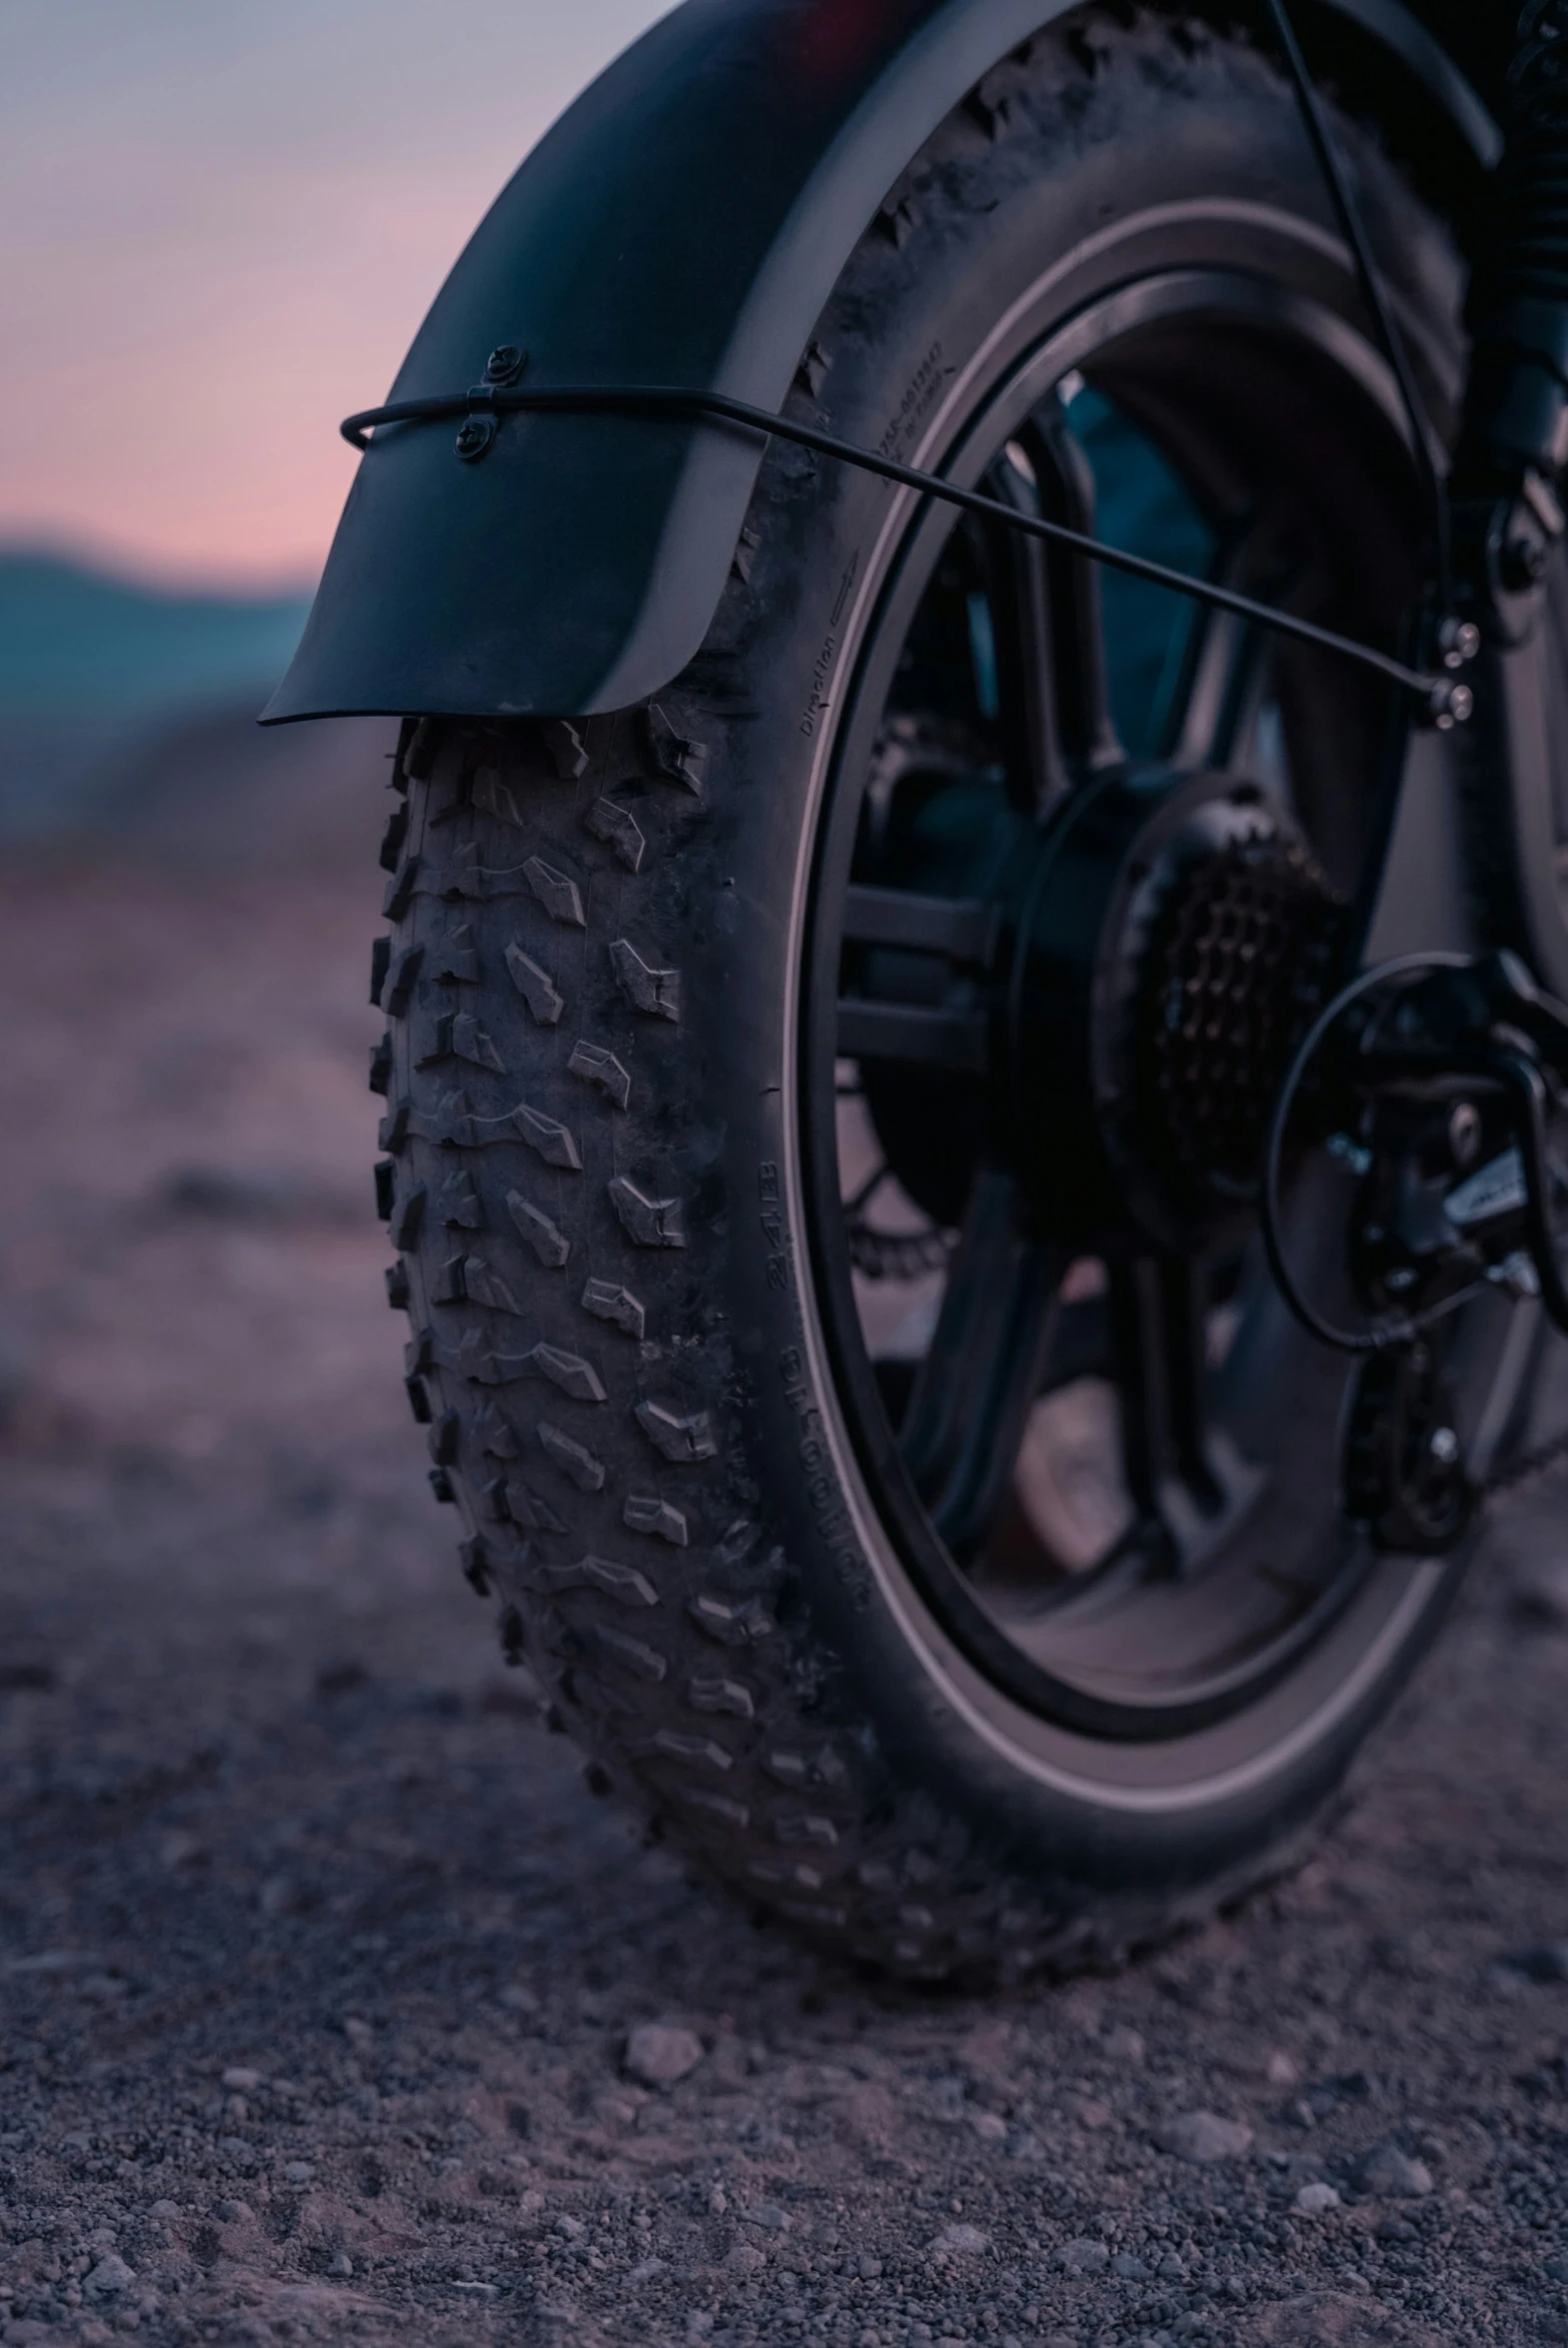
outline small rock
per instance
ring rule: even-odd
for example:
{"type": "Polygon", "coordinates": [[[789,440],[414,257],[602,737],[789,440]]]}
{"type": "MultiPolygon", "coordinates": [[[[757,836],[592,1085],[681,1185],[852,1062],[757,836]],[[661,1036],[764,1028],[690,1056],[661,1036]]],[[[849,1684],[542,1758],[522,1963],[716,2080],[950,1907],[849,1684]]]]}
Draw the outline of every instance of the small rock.
{"type": "Polygon", "coordinates": [[[1187,2269],[1179,2256],[1173,2251],[1168,2251],[1161,2257],[1156,2271],[1160,2280],[1168,2282],[1184,2282],[1187,2278],[1187,2269]]]}
{"type": "Polygon", "coordinates": [[[1120,2278],[1140,2282],[1149,2279],[1149,2270],[1146,2263],[1130,2252],[1116,2252],[1109,2261],[1109,2271],[1120,2278]]]}
{"type": "Polygon", "coordinates": [[[177,2218],[181,2215],[180,2205],[171,2199],[165,2197],[154,2201],[150,2206],[149,2214],[152,2218],[166,2222],[177,2218]]]}
{"type": "Polygon", "coordinates": [[[199,1836],[189,1830],[176,1828],[166,1832],[159,1841],[158,1854],[160,1864],[173,1872],[193,1866],[207,1855],[205,1846],[199,1836]]]}
{"type": "Polygon", "coordinates": [[[728,2211],[729,2205],[728,2198],[722,2185],[715,2185],[708,2196],[708,2210],[711,2215],[722,2216],[728,2211]]]}
{"type": "Polygon", "coordinates": [[[701,2039],[688,2027],[646,2022],[635,2027],[628,2036],[623,2065],[629,2074],[649,2086],[669,2086],[688,2076],[703,2061],[704,2049],[701,2039]]]}
{"type": "Polygon", "coordinates": [[[344,2279],[352,2277],[354,2270],[352,2259],[346,2251],[340,2249],[329,2259],[326,2271],[329,2275],[344,2279]]]}
{"type": "Polygon", "coordinates": [[[755,2243],[739,2242],[732,2246],[726,2256],[725,2265],[730,2271],[743,2274],[756,2274],[766,2265],[766,2254],[755,2243]]]}
{"type": "Polygon", "coordinates": [[[1340,2206],[1340,2196],[1336,2189],[1325,2181],[1317,2180],[1304,2183],[1295,2194],[1294,2207],[1303,2214],[1313,2216],[1321,2215],[1340,2206]]]}
{"type": "Polygon", "coordinates": [[[1242,2155],[1253,2142],[1253,2130],[1245,2123],[1227,2119],[1206,2111],[1197,2111],[1180,2115],[1154,2132],[1154,2140],[1161,2150],[1195,2163],[1206,2164],[1242,2155]]]}
{"type": "Polygon", "coordinates": [[[1561,1630],[1568,1626],[1568,1558],[1548,1556],[1516,1560],[1514,1565],[1510,1595],[1512,1611],[1522,1625],[1544,1630],[1561,1630]]]}
{"type": "Polygon", "coordinates": [[[642,2287],[665,2271],[665,2261],[651,2256],[636,2263],[628,2272],[626,2280],[630,2287],[642,2287]]]}
{"type": "Polygon", "coordinates": [[[772,2232],[784,2232],[788,2224],[787,2215],[780,2205],[764,2201],[742,2212],[745,2222],[772,2232]]]}
{"type": "Polygon", "coordinates": [[[1144,2061],[1146,2051],[1144,2039],[1138,2031],[1125,2025],[1117,2025],[1108,2030],[1102,2042],[1102,2051],[1110,2059],[1130,2065],[1139,2065],[1144,2061]]]}
{"type": "Polygon", "coordinates": [[[990,2248],[990,2236],[971,2224],[959,2222],[945,2226],[936,2236],[931,2246],[933,2252],[955,2255],[981,2255],[990,2248]]]}
{"type": "Polygon", "coordinates": [[[92,2296],[111,2296],[129,2287],[135,2280],[134,2270],[116,2253],[111,2251],[102,2256],[84,2278],[83,2289],[92,2296]]]}
{"type": "Polygon", "coordinates": [[[875,2280],[883,2274],[883,2263],[880,2258],[862,2252],[856,2260],[856,2271],[862,2280],[875,2280]]]}
{"type": "Polygon", "coordinates": [[[247,2222],[254,2220],[254,2212],[250,2205],[240,2199],[226,2198],[216,2203],[215,2214],[220,2223],[230,2224],[247,2222]]]}
{"type": "Polygon", "coordinates": [[[1531,1980],[1543,1984],[1568,1982],[1568,1941],[1553,1941],[1538,1945],[1518,1953],[1507,1960],[1510,1965],[1531,1980]]]}
{"type": "Polygon", "coordinates": [[[246,2066],[233,2066],[224,2070],[221,2075],[221,2085],[226,2089],[242,2094],[252,2092],[260,2088],[263,2083],[263,2075],[256,2069],[246,2066]]]}
{"type": "Polygon", "coordinates": [[[291,2160],[284,2164],[284,2176],[289,2183],[300,2186],[306,2185],[313,2181],[316,2175],[316,2169],[313,2163],[303,2160],[291,2160]]]}
{"type": "Polygon", "coordinates": [[[1268,2057],[1265,2070],[1265,2076],[1270,2084],[1281,2087],[1289,2087],[1298,2084],[1301,2076],[1298,2065],[1288,2053],[1282,2050],[1274,2050],[1268,2057]]]}
{"type": "Polygon", "coordinates": [[[974,2133],[984,2141],[993,2142],[1004,2141],[1007,2133],[1006,2122],[997,2114],[982,2110],[969,2114],[969,2123],[974,2133]]]}
{"type": "Polygon", "coordinates": [[[1415,2241],[1419,2238],[1416,2228],[1404,2219],[1390,2215],[1381,2219],[1375,2230],[1377,2239],[1381,2241],[1403,2243],[1415,2241]]]}
{"type": "Polygon", "coordinates": [[[498,2286],[487,2282],[466,2279],[454,2281],[450,2286],[453,2291],[476,2300],[487,2301],[495,2299],[500,2295],[498,2286]]]}
{"type": "Polygon", "coordinates": [[[510,2011],[529,2016],[537,2014],[540,2010],[540,2001],[533,1991],[521,1983],[512,1983],[499,1990],[497,2002],[510,2011]]]}
{"type": "Polygon", "coordinates": [[[584,2221],[568,2214],[563,2214],[556,2220],[556,2229],[565,2239],[574,2240],[581,2238],[585,2231],[584,2221]]]}
{"type": "Polygon", "coordinates": [[[1105,2243],[1090,2237],[1079,2237],[1068,2241],[1057,2253],[1057,2262],[1067,2275],[1079,2277],[1103,2273],[1109,2265],[1110,2253],[1105,2243]]]}
{"type": "Polygon", "coordinates": [[[1401,2198],[1413,2198],[1427,2195],[1434,2187],[1430,2171],[1424,2163],[1407,2155],[1395,2145],[1388,2143],[1376,2147],[1364,2157],[1357,2170],[1357,2182],[1363,2191],[1373,2195],[1401,2198]]]}
{"type": "Polygon", "coordinates": [[[1113,2125],[1114,2115],[1109,2105],[1099,2099],[1083,2095],[1071,2095],[1066,2100],[1067,2108],[1072,2118],[1083,2128],[1094,2131],[1101,2131],[1113,2125]]]}

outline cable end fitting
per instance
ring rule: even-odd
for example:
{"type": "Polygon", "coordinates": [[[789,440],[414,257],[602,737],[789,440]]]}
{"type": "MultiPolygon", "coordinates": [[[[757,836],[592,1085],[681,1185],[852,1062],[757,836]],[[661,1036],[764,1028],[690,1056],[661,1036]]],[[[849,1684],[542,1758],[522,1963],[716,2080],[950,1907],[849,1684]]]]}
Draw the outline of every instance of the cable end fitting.
{"type": "Polygon", "coordinates": [[[1427,680],[1425,708],[1428,721],[1437,731],[1447,733],[1467,724],[1474,714],[1475,696],[1471,687],[1449,675],[1427,680]]]}

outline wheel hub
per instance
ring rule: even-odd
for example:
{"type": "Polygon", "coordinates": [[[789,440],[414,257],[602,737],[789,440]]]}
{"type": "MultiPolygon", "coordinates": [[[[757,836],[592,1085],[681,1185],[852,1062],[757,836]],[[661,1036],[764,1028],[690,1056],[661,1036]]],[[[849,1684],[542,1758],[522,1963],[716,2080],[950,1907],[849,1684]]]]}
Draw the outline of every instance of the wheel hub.
{"type": "Polygon", "coordinates": [[[1164,1247],[1187,1248],[1253,1197],[1269,1113],[1293,1053],[1325,994],[1341,912],[1289,816],[1255,786],[1223,775],[1179,779],[1160,769],[1123,772],[1081,790],[1045,830],[1014,940],[1008,991],[1009,1097],[1019,1161],[1042,1226],[1087,1247],[1129,1220],[1142,1237],[1164,1247]]]}

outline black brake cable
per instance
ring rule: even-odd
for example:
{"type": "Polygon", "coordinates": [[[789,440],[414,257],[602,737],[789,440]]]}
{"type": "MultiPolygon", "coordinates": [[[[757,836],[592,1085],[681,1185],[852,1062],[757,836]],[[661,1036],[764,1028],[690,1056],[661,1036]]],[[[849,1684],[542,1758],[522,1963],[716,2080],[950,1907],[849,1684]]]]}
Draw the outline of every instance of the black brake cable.
{"type": "Polygon", "coordinates": [[[1434,460],[1427,423],[1406,342],[1390,303],[1362,216],[1302,51],[1285,0],[1266,0],[1317,163],[1351,254],[1357,280],[1397,386],[1417,466],[1429,508],[1439,614],[1446,618],[1453,610],[1451,535],[1447,492],[1434,460]]]}
{"type": "Polygon", "coordinates": [[[1042,541],[1063,546],[1089,560],[1205,604],[1370,669],[1417,699],[1437,725],[1447,728],[1468,720],[1474,702],[1469,688],[1450,677],[1415,669],[1375,648],[1248,597],[1117,548],[1079,532],[817,430],[811,426],[722,394],[669,387],[575,387],[512,389],[483,384],[468,392],[399,401],[349,416],[339,428],[345,440],[364,452],[375,445],[368,436],[375,427],[512,413],[599,413],[649,417],[693,417],[729,423],[811,450],[1042,541]]]}

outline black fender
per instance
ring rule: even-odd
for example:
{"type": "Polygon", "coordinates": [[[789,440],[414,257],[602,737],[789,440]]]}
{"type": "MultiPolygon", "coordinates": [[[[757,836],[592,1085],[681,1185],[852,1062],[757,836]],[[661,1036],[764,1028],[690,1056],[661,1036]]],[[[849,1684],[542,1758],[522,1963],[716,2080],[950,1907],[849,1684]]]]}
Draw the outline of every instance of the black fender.
{"type": "MultiPolygon", "coordinates": [[[[688,0],[611,65],[544,137],[485,217],[432,306],[390,396],[393,401],[458,393],[481,378],[493,347],[523,346],[528,387],[662,385],[717,392],[777,413],[800,363],[814,323],[854,245],[923,141],[991,68],[1079,0],[688,0]]],[[[513,412],[479,463],[459,460],[452,423],[383,426],[362,459],[296,659],[263,715],[265,722],[347,713],[577,715],[629,707],[663,688],[699,651],[722,595],[762,455],[758,436],[699,421],[513,412]]],[[[1373,81],[1396,75],[1406,103],[1443,124],[1450,143],[1483,169],[1495,161],[1499,138],[1486,108],[1440,39],[1399,0],[1309,0],[1310,28],[1340,33],[1339,86],[1368,57],[1373,81]]]]}

